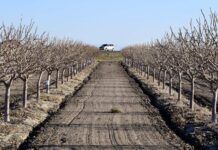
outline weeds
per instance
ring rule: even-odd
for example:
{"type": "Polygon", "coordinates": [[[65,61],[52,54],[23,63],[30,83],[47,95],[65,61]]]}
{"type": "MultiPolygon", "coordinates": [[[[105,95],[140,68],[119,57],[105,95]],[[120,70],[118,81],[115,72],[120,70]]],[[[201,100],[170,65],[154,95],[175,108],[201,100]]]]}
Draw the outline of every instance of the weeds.
{"type": "Polygon", "coordinates": [[[113,108],[109,111],[112,113],[121,113],[121,111],[117,108],[113,108]]]}

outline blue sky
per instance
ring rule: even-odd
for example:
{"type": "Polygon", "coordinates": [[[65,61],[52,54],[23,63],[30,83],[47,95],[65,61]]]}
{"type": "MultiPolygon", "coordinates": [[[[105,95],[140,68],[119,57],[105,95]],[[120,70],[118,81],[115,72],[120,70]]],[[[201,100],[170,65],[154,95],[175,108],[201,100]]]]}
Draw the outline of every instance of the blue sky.
{"type": "Polygon", "coordinates": [[[22,17],[24,23],[28,23],[32,19],[38,27],[40,32],[45,31],[49,32],[52,36],[56,36],[60,38],[65,37],[69,37],[75,40],[79,40],[91,44],[98,46],[104,43],[114,43],[118,49],[119,49],[128,45],[146,42],[163,36],[165,32],[169,31],[169,27],[172,26],[175,30],[183,26],[187,26],[191,18],[195,19],[201,17],[201,8],[207,15],[211,7],[211,9],[218,12],[218,0],[0,0],[0,22],[3,22],[7,24],[18,24],[22,17]]]}

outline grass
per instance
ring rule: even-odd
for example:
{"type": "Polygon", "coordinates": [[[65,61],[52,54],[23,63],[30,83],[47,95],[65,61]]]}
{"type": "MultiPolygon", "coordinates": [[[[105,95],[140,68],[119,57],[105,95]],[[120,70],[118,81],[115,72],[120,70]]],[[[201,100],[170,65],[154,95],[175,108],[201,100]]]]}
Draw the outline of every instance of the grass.
{"type": "Polygon", "coordinates": [[[109,111],[112,113],[121,113],[121,111],[117,108],[113,108],[109,111]]]}
{"type": "Polygon", "coordinates": [[[101,51],[100,53],[99,51],[99,54],[96,59],[98,61],[122,61],[124,58],[122,54],[120,53],[122,52],[110,52],[104,51],[106,52],[101,51]]]}

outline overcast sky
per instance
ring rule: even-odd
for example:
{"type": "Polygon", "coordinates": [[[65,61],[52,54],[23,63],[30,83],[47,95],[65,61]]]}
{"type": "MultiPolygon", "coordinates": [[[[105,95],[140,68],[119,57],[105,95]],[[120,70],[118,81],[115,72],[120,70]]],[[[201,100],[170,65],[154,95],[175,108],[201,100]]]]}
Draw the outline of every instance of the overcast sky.
{"type": "Polygon", "coordinates": [[[201,17],[201,9],[208,15],[210,8],[218,13],[218,0],[0,0],[0,22],[3,22],[7,24],[18,24],[22,17],[24,23],[28,23],[32,19],[38,27],[40,32],[45,31],[49,32],[52,36],[56,36],[60,38],[65,37],[69,37],[75,40],[79,40],[91,44],[98,46],[104,43],[110,43],[115,44],[118,49],[119,49],[128,45],[146,42],[163,36],[165,32],[169,31],[169,27],[172,26],[175,30],[183,26],[187,26],[191,18],[195,19],[201,17]]]}

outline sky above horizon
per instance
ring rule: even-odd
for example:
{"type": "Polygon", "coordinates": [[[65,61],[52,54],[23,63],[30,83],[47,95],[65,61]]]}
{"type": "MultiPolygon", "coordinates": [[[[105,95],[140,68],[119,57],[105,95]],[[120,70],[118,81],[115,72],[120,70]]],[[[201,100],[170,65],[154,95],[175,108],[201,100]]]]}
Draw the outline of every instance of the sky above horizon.
{"type": "Polygon", "coordinates": [[[37,26],[40,32],[46,31],[51,35],[60,38],[68,37],[72,39],[82,41],[86,43],[94,45],[98,47],[104,43],[110,43],[115,44],[116,48],[119,49],[129,45],[148,42],[157,38],[161,38],[169,29],[171,25],[175,31],[180,27],[187,26],[192,18],[194,20],[201,17],[201,8],[207,16],[212,8],[212,10],[218,12],[218,0],[139,0],[37,0],[33,1],[27,0],[2,0],[0,4],[0,23],[4,22],[6,24],[19,24],[22,17],[23,23],[29,23],[32,19],[37,26]]]}

